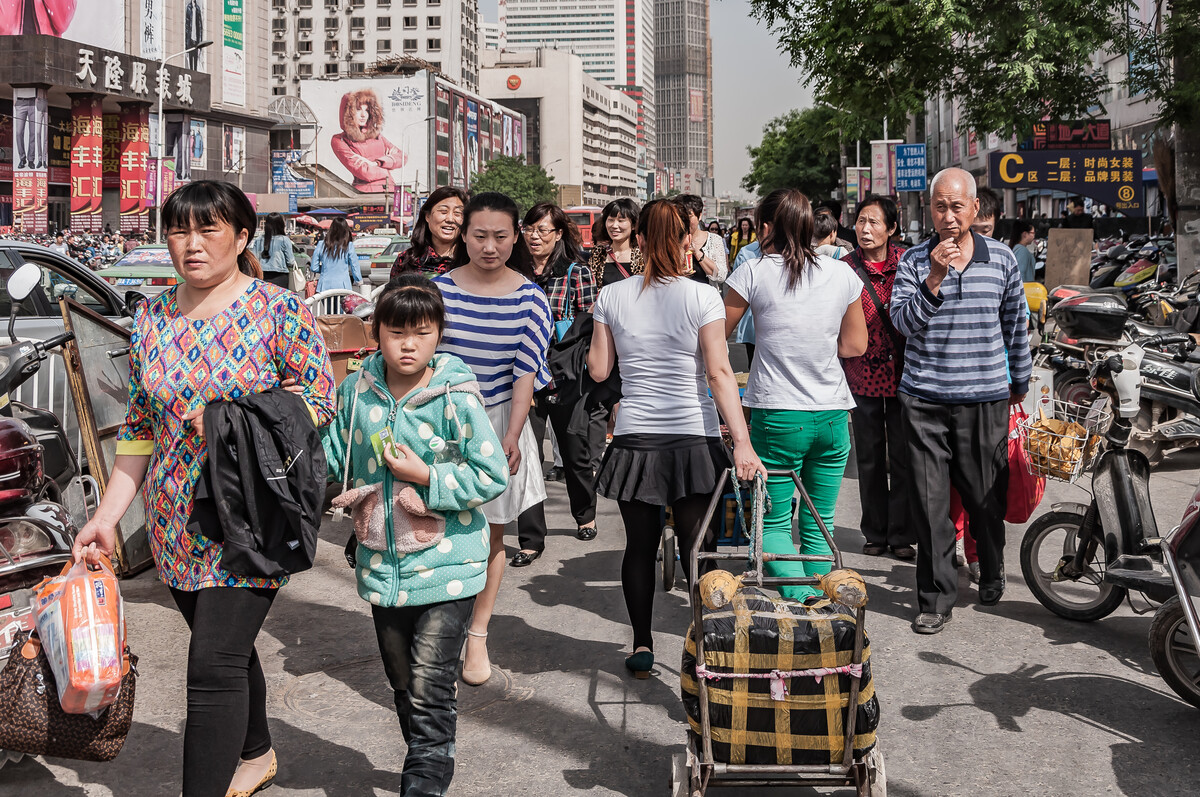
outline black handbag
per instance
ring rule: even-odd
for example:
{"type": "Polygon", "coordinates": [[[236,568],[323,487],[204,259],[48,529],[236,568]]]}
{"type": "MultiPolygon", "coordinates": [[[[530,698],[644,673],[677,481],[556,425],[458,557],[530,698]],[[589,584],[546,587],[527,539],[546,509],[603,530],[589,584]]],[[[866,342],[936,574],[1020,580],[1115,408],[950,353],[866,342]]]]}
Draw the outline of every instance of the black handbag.
{"type": "Polygon", "coordinates": [[[60,705],[51,667],[35,631],[25,635],[18,635],[9,654],[8,662],[0,673],[0,748],[32,755],[45,755],[70,759],[103,762],[113,760],[121,751],[132,722],[137,674],[137,659],[126,646],[121,686],[115,701],[94,717],[89,714],[67,714],[60,705]]]}

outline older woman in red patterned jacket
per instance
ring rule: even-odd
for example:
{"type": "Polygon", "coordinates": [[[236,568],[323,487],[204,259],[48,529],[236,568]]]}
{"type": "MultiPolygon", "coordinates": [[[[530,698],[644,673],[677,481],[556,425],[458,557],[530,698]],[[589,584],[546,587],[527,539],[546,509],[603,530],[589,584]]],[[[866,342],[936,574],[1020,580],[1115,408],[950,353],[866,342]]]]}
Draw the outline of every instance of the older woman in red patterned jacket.
{"type": "Polygon", "coordinates": [[[897,207],[888,197],[870,195],[860,205],[855,225],[859,245],[842,259],[855,269],[864,283],[862,306],[868,329],[868,349],[862,356],[842,361],[856,405],[852,423],[862,510],[861,529],[866,541],[862,552],[879,556],[890,549],[897,558],[911,561],[915,556],[914,537],[907,524],[908,467],[897,391],[902,371],[904,339],[892,324],[887,313],[897,266],[904,250],[890,241],[897,228],[897,207]]]}
{"type": "Polygon", "coordinates": [[[354,187],[361,192],[379,192],[388,190],[388,179],[392,170],[402,168],[407,159],[402,151],[382,136],[383,108],[375,91],[370,88],[346,93],[339,104],[342,132],[332,137],[331,146],[335,155],[354,178],[354,187]]]}

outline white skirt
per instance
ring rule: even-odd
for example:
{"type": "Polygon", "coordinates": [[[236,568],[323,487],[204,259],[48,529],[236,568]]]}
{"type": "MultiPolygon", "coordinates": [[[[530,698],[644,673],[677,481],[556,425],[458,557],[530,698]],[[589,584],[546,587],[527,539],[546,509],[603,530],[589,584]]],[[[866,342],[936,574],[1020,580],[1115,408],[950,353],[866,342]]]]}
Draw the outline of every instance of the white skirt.
{"type": "MultiPolygon", "coordinates": [[[[480,507],[490,524],[505,524],[515,521],[523,511],[544,501],[547,496],[541,465],[542,457],[538,449],[536,438],[527,418],[520,434],[518,445],[521,456],[521,463],[517,473],[510,476],[508,485],[503,494],[480,507]]],[[[498,405],[487,407],[486,412],[498,437],[502,439],[507,432],[513,402],[508,401],[498,405]]]]}

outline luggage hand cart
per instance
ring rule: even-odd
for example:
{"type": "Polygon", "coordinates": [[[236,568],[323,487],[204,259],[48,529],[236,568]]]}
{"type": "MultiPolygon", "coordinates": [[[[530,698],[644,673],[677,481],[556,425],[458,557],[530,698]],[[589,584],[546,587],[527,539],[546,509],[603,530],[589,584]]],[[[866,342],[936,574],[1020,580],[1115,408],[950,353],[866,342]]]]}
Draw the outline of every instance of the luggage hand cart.
{"type": "MultiPolygon", "coordinates": [[[[697,678],[700,720],[700,750],[689,735],[686,751],[672,756],[671,797],[704,797],[709,787],[776,787],[819,786],[854,787],[860,797],[886,797],[886,778],[882,753],[878,743],[863,756],[854,756],[855,729],[864,645],[865,603],[856,610],[855,620],[856,628],[852,662],[859,674],[850,676],[851,684],[844,720],[844,756],[838,764],[731,764],[716,761],[713,754],[712,731],[706,678],[697,678]]],[[[765,500],[765,482],[760,476],[754,479],[755,497],[749,534],[750,547],[743,582],[759,587],[789,585],[820,586],[817,577],[773,577],[764,575],[765,563],[775,561],[830,563],[834,570],[842,569],[842,555],[795,471],[773,471],[767,475],[791,477],[806,509],[815,520],[831,551],[830,555],[772,554],[763,552],[763,507],[765,500]]],[[[701,527],[706,533],[697,535],[689,553],[692,577],[689,593],[693,617],[691,631],[697,662],[705,662],[703,613],[704,608],[699,589],[699,568],[701,561],[746,561],[747,553],[734,550],[701,552],[714,513],[725,494],[726,484],[732,481],[736,493],[739,487],[735,477],[727,467],[722,472],[708,506],[701,527]]],[[[745,520],[739,515],[744,531],[745,520]]]]}

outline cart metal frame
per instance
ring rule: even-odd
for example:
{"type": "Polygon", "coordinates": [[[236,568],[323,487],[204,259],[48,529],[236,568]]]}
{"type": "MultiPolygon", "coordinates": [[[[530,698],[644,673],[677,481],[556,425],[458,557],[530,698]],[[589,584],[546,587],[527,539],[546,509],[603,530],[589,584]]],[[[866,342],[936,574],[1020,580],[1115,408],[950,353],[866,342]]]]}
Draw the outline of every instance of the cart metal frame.
{"type": "MultiPolygon", "coordinates": [[[[872,790],[872,781],[883,778],[882,757],[873,749],[877,760],[867,761],[870,756],[855,758],[853,744],[861,676],[852,676],[845,723],[844,757],[840,764],[816,765],[741,765],[716,762],[713,755],[707,681],[697,677],[701,733],[701,750],[696,750],[689,734],[686,756],[676,753],[672,768],[672,797],[704,797],[708,788],[743,786],[769,787],[824,786],[854,787],[860,797],[871,797],[883,789],[872,790]]],[[[804,585],[818,586],[816,577],[773,577],[764,575],[765,564],[774,561],[830,563],[835,570],[843,568],[841,554],[829,530],[822,520],[798,475],[793,471],[771,470],[768,476],[790,476],[807,510],[815,520],[831,551],[831,555],[772,554],[763,552],[763,531],[761,519],[754,523],[750,538],[749,568],[743,577],[756,586],[804,585]]],[[[699,592],[699,564],[704,561],[744,560],[748,554],[731,550],[710,552],[700,550],[711,532],[697,535],[689,553],[692,577],[689,587],[689,597],[693,614],[692,633],[697,662],[704,662],[703,605],[699,592]]],[[[706,531],[729,483],[730,469],[722,471],[701,525],[706,531]]],[[[856,611],[856,632],[852,663],[861,665],[864,642],[865,605],[856,611]]]]}

